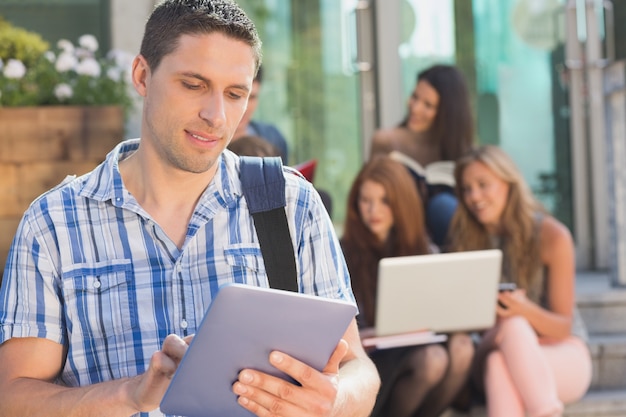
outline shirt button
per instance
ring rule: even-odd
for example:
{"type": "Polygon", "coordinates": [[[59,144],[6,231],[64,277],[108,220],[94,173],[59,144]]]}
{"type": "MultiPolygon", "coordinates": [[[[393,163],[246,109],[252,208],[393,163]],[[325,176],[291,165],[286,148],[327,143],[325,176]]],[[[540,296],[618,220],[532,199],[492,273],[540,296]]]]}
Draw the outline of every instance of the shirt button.
{"type": "Polygon", "coordinates": [[[101,282],[98,280],[94,282],[93,287],[97,289],[101,287],[101,282]]]}
{"type": "Polygon", "coordinates": [[[180,324],[183,329],[187,329],[188,325],[188,322],[186,320],[182,320],[180,324]]]}

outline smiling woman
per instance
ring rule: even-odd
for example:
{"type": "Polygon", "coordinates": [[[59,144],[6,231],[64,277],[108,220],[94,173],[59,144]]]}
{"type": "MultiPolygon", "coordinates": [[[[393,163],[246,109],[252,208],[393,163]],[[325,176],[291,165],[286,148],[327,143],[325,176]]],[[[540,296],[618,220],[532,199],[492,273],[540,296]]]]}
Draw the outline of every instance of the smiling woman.
{"type": "MultiPolygon", "coordinates": [[[[473,120],[468,90],[464,76],[456,67],[448,65],[433,65],[419,73],[412,93],[408,100],[404,119],[394,128],[377,130],[372,137],[371,155],[400,153],[401,158],[411,160],[427,170],[430,165],[444,161],[453,166],[455,160],[471,148],[474,140],[473,120]]],[[[457,205],[456,198],[449,184],[433,183],[419,174],[416,178],[418,188],[425,206],[425,220],[428,231],[433,242],[443,248],[445,248],[448,226],[457,205]]]]}
{"type": "Polygon", "coordinates": [[[462,199],[451,226],[452,246],[453,251],[469,251],[495,248],[503,251],[502,282],[514,283],[517,289],[499,292],[496,324],[481,335],[474,366],[474,381],[477,388],[485,392],[489,416],[505,416],[520,417],[525,415],[548,416],[561,415],[564,404],[576,401],[586,392],[591,380],[591,359],[586,345],[587,332],[575,304],[575,259],[573,241],[569,231],[565,226],[545,211],[537,201],[511,158],[498,147],[487,145],[471,151],[458,160],[455,173],[457,192],[462,199]]]}

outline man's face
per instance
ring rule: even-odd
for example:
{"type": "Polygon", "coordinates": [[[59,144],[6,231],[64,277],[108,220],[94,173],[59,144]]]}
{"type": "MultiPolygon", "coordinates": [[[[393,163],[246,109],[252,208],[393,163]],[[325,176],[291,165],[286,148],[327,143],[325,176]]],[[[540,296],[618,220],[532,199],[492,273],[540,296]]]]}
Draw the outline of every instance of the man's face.
{"type": "Polygon", "coordinates": [[[251,89],[256,64],[252,48],[242,41],[230,38],[220,33],[181,35],[178,48],[165,57],[153,73],[141,55],[136,59],[133,69],[135,87],[144,98],[144,111],[142,125],[142,146],[148,148],[147,152],[154,158],[154,162],[167,168],[194,173],[201,173],[211,170],[215,172],[217,159],[230,141],[244,113],[251,89]]]}

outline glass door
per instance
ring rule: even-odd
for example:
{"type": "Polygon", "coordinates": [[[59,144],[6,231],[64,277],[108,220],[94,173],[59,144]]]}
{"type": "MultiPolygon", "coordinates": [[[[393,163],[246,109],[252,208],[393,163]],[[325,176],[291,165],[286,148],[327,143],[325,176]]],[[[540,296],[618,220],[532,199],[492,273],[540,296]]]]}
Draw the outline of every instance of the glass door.
{"type": "Polygon", "coordinates": [[[259,99],[259,106],[254,118],[276,124],[288,140],[290,166],[315,158],[318,162],[314,180],[316,188],[328,192],[332,199],[332,219],[337,224],[341,224],[345,216],[345,204],[351,182],[362,163],[360,129],[360,98],[359,76],[352,63],[355,52],[355,0],[309,0],[305,1],[279,0],[247,0],[239,2],[256,24],[263,42],[263,82],[259,99]]]}

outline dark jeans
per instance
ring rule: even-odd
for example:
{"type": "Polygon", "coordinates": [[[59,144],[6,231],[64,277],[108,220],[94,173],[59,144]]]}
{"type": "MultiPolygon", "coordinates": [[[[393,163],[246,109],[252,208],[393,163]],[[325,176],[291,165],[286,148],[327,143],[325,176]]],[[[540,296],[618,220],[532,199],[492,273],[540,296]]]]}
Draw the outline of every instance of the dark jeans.
{"type": "Polygon", "coordinates": [[[456,196],[452,193],[443,191],[431,196],[428,200],[426,208],[426,223],[432,239],[435,244],[440,247],[445,245],[450,222],[456,210],[458,203],[456,196]]]}

